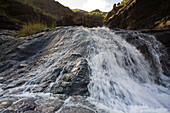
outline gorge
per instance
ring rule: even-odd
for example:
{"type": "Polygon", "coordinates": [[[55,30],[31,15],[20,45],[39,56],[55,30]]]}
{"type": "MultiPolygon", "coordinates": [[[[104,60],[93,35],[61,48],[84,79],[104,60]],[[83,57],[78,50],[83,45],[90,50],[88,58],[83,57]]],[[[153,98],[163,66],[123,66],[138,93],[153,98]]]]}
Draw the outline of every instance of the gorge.
{"type": "Polygon", "coordinates": [[[77,9],[72,10],[53,0],[0,0],[0,113],[170,113],[170,47],[169,14],[169,8],[168,0],[156,0],[152,2],[148,0],[125,0],[120,4],[114,5],[113,10],[107,13],[96,10],[89,12],[77,9]],[[24,26],[29,27],[29,23],[37,24],[43,24],[48,28],[39,30],[32,34],[17,35],[23,30],[24,26]]]}

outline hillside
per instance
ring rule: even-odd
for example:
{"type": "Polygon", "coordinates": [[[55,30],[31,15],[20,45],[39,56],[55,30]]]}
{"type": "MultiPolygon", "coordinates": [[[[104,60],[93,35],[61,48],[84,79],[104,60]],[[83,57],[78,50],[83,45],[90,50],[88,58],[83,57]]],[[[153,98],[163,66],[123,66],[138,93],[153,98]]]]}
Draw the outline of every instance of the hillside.
{"type": "Polygon", "coordinates": [[[116,6],[116,4],[113,8],[107,15],[105,19],[105,25],[109,27],[110,28],[114,28],[131,29],[166,29],[170,28],[170,10],[169,1],[167,0],[156,0],[152,1],[148,0],[124,0],[122,3],[116,6]]]}
{"type": "Polygon", "coordinates": [[[17,30],[22,28],[23,25],[31,23],[40,23],[51,28],[51,26],[76,26],[95,27],[102,26],[104,25],[112,29],[116,28],[129,29],[160,29],[169,29],[170,27],[170,14],[169,12],[170,8],[168,0],[157,0],[153,1],[145,0],[147,1],[139,0],[126,0],[116,5],[115,3],[112,10],[106,14],[106,12],[102,12],[98,9],[91,12],[84,11],[79,9],[74,9],[72,10],[53,0],[0,0],[0,29],[13,29],[17,30]]]}
{"type": "Polygon", "coordinates": [[[1,13],[0,18],[1,16],[0,23],[1,23],[0,26],[1,29],[19,29],[21,28],[23,24],[32,23],[36,22],[46,24],[49,26],[51,26],[55,21],[55,19],[50,16],[45,14],[38,9],[31,6],[27,4],[22,3],[15,0],[1,0],[0,3],[0,11],[1,13]]]}
{"type": "Polygon", "coordinates": [[[32,6],[37,8],[42,11],[42,12],[47,14],[55,18],[56,19],[60,19],[65,16],[72,15],[73,15],[72,9],[71,11],[68,7],[66,7],[64,6],[58,2],[53,0],[16,0],[23,3],[26,3],[32,6]]]}
{"type": "Polygon", "coordinates": [[[72,19],[74,23],[74,25],[81,25],[87,27],[97,27],[101,26],[99,27],[103,26],[103,22],[105,21],[103,21],[105,14],[106,16],[106,12],[103,12],[98,9],[94,10],[90,12],[85,11],[83,10],[77,9],[73,9],[74,15],[73,19],[72,19]]]}
{"type": "Polygon", "coordinates": [[[52,26],[56,26],[57,21],[62,20],[64,16],[73,15],[73,12],[68,8],[62,5],[58,2],[56,2],[53,0],[14,0],[1,0],[0,3],[0,29],[13,29],[17,30],[23,27],[22,26],[22,25],[30,23],[41,23],[46,25],[50,27],[52,26]]]}
{"type": "Polygon", "coordinates": [[[73,10],[72,10],[53,0],[1,0],[0,3],[1,3],[0,8],[0,29],[11,29],[18,30],[20,29],[25,25],[32,23],[40,23],[51,28],[51,26],[77,26],[94,27],[103,26],[103,20],[106,13],[99,10],[95,10],[91,12],[89,12],[77,9],[73,10]]]}

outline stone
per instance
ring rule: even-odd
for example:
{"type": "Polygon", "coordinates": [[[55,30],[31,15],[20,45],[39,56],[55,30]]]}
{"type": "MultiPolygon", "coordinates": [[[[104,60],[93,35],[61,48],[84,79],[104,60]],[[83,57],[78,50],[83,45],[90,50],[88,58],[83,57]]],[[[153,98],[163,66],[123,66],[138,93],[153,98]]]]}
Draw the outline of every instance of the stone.
{"type": "Polygon", "coordinates": [[[0,111],[5,109],[12,105],[13,101],[11,100],[4,100],[6,101],[1,101],[0,104],[0,111]]]}
{"type": "Polygon", "coordinates": [[[53,104],[53,102],[48,104],[44,103],[44,105],[37,108],[36,109],[37,112],[44,113],[54,113],[59,110],[64,103],[65,102],[59,101],[55,102],[53,104]]]}
{"type": "Polygon", "coordinates": [[[11,108],[17,111],[18,112],[23,112],[33,110],[36,108],[35,100],[31,99],[25,99],[27,100],[23,100],[11,106],[11,108]]]}
{"type": "MultiPolygon", "coordinates": [[[[87,86],[89,82],[90,81],[89,76],[90,71],[86,60],[81,58],[77,58],[74,62],[73,66],[70,66],[73,68],[66,71],[66,72],[58,82],[57,84],[53,85],[52,89],[51,90],[52,93],[59,94],[77,95],[79,95],[87,96],[88,95],[88,91],[87,86]]],[[[68,64],[72,65],[71,63],[68,64]]],[[[68,69],[67,67],[66,70],[68,69]]]]}
{"type": "Polygon", "coordinates": [[[41,113],[33,110],[30,110],[28,111],[23,112],[26,113],[41,113]]]}
{"type": "Polygon", "coordinates": [[[75,107],[71,106],[73,107],[66,107],[62,109],[59,113],[96,113],[93,111],[85,108],[79,107],[75,107]]]}

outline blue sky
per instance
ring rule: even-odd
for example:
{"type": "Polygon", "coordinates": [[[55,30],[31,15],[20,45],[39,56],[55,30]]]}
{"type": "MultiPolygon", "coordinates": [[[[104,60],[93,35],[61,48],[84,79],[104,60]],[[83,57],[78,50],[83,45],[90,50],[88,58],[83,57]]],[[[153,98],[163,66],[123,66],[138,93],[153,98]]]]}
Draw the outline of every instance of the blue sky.
{"type": "Polygon", "coordinates": [[[66,6],[72,9],[82,9],[87,11],[91,11],[96,9],[100,9],[102,11],[107,11],[107,12],[111,10],[113,6],[114,3],[117,3],[123,1],[121,0],[55,0],[57,1],[64,5],[65,6],[66,6]]]}

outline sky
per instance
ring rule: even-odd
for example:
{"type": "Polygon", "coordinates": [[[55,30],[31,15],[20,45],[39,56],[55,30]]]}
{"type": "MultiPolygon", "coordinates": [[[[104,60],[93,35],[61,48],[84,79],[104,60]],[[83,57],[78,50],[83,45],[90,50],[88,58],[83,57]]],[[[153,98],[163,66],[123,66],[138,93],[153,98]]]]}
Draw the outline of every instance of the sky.
{"type": "Polygon", "coordinates": [[[55,0],[57,1],[63,5],[69,7],[71,9],[80,9],[88,11],[93,11],[91,10],[99,9],[104,12],[112,11],[110,10],[113,8],[113,4],[116,3],[123,1],[124,0],[55,0]]]}

